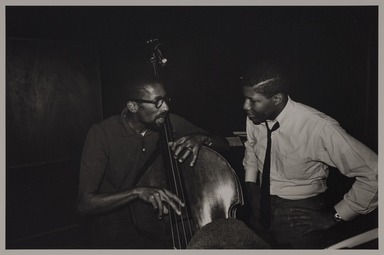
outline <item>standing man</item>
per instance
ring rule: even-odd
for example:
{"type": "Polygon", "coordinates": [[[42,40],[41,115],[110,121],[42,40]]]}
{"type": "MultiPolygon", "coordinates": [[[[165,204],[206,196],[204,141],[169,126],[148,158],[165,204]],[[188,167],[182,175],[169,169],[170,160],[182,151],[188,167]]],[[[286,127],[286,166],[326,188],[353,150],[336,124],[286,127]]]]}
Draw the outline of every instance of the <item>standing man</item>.
{"type": "Polygon", "coordinates": [[[228,142],[224,138],[214,137],[180,117],[169,113],[168,98],[161,82],[154,77],[144,77],[130,84],[130,90],[127,96],[126,106],[120,115],[114,116],[93,125],[90,129],[86,139],[82,155],[79,181],[78,210],[81,215],[86,216],[90,219],[90,229],[93,243],[95,248],[172,248],[160,238],[153,238],[140,233],[134,224],[130,205],[134,202],[139,200],[152,206],[157,213],[159,220],[171,209],[180,215],[180,207],[184,206],[184,201],[168,190],[162,187],[144,186],[138,184],[138,180],[145,170],[147,164],[151,165],[156,148],[159,138],[159,132],[168,114],[172,125],[175,142],[171,146],[174,155],[181,163],[192,155],[191,166],[195,163],[199,151],[202,145],[208,146],[216,150],[225,150],[229,148],[228,142]]]}
{"type": "Polygon", "coordinates": [[[288,81],[275,66],[265,63],[257,66],[252,69],[242,77],[244,101],[243,107],[247,115],[246,125],[247,139],[245,146],[245,155],[243,162],[245,173],[246,190],[252,212],[250,221],[256,231],[266,233],[265,237],[275,239],[277,247],[284,248],[326,248],[326,231],[341,221],[348,221],[361,214],[366,214],[378,207],[378,159],[376,154],[366,146],[352,137],[332,118],[310,107],[292,100],[288,94],[288,81]],[[329,167],[335,167],[344,175],[355,179],[354,184],[341,200],[329,209],[326,205],[324,193],[327,189],[326,182],[329,172],[329,167]]]}

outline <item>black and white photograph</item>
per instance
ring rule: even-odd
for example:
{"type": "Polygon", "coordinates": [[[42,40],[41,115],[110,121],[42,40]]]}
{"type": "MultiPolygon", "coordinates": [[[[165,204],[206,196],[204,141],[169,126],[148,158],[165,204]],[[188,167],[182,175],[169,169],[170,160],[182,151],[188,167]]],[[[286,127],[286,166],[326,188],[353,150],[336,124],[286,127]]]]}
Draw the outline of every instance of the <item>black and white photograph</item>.
{"type": "Polygon", "coordinates": [[[84,4],[14,3],[3,4],[4,36],[3,100],[4,182],[4,254],[30,254],[37,251],[85,252],[89,250],[108,255],[111,250],[127,253],[136,251],[161,252],[168,250],[238,250],[249,252],[272,250],[277,254],[293,250],[350,250],[379,251],[379,87],[379,2],[332,4],[272,4],[212,3],[200,4],[90,3],[84,4]]]}

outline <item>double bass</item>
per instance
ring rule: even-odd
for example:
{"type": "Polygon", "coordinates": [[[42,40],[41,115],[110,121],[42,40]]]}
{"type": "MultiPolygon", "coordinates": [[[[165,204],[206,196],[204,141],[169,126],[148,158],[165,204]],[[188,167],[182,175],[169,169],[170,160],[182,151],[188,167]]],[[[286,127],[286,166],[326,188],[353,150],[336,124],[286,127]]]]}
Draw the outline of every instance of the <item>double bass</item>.
{"type": "MultiPolygon", "coordinates": [[[[161,238],[175,249],[187,249],[190,241],[197,232],[208,224],[221,219],[236,218],[236,208],[244,203],[240,182],[235,172],[230,165],[220,154],[209,148],[204,146],[200,149],[197,160],[194,166],[190,166],[191,157],[181,164],[174,158],[169,143],[174,141],[171,121],[167,117],[160,134],[160,144],[161,152],[139,180],[137,185],[146,185],[166,188],[175,194],[185,202],[185,207],[180,209],[183,214],[179,215],[169,208],[169,214],[159,220],[150,205],[140,201],[135,202],[132,207],[134,220],[137,227],[141,232],[161,238]]],[[[163,57],[159,48],[160,44],[157,39],[147,40],[152,53],[150,60],[154,74],[158,76],[168,60],[163,57]]]]}

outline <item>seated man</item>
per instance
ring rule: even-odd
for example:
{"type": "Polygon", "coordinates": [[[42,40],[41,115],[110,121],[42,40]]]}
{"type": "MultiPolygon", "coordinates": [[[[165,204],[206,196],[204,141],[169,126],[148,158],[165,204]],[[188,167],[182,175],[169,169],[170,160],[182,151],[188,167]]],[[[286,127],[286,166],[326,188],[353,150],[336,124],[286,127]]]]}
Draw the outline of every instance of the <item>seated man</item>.
{"type": "Polygon", "coordinates": [[[163,214],[168,214],[168,209],[181,213],[180,208],[184,206],[184,201],[168,190],[161,186],[138,185],[141,176],[156,162],[156,148],[158,143],[160,130],[168,116],[169,117],[175,142],[169,146],[180,163],[192,155],[191,166],[195,164],[201,145],[209,146],[215,150],[223,151],[229,148],[228,142],[224,138],[212,136],[203,130],[193,125],[177,115],[169,114],[168,98],[161,82],[153,77],[139,79],[130,86],[126,106],[120,115],[113,116],[94,125],[90,128],[82,153],[79,183],[78,210],[81,215],[88,216],[93,244],[94,248],[171,248],[170,244],[162,240],[161,236],[155,237],[146,235],[135,226],[133,216],[137,217],[142,215],[132,215],[132,203],[139,200],[151,206],[151,211],[156,210],[159,219],[163,218],[163,214]]]}

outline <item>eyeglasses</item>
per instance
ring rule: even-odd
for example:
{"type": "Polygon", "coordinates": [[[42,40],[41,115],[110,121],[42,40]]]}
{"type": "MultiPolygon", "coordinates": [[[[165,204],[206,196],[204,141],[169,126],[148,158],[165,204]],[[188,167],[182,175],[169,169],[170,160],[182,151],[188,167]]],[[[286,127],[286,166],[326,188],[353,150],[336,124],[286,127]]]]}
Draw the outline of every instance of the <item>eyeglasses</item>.
{"type": "Polygon", "coordinates": [[[162,97],[159,97],[153,100],[136,99],[134,98],[128,100],[133,101],[144,103],[149,103],[154,104],[157,109],[158,109],[162,106],[164,102],[169,103],[171,100],[171,98],[170,98],[166,96],[162,97]]]}

